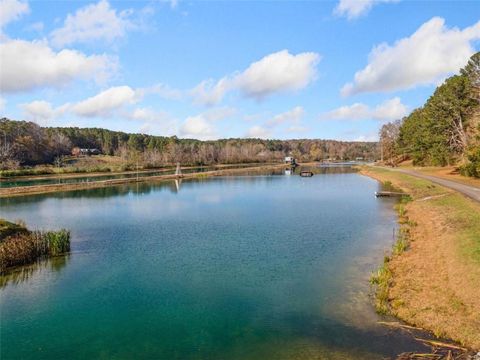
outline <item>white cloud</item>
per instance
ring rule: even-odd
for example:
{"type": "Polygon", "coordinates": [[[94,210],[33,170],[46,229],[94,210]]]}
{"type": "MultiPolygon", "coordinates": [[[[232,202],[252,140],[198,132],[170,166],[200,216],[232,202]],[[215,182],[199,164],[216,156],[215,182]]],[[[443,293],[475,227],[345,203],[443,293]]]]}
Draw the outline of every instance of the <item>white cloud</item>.
{"type": "Polygon", "coordinates": [[[129,114],[128,113],[128,117],[134,120],[150,121],[154,120],[155,116],[155,114],[151,109],[147,108],[136,108],[134,111],[129,114]]]}
{"type": "Polygon", "coordinates": [[[172,100],[180,100],[183,95],[182,91],[177,89],[172,88],[168,85],[161,83],[159,83],[152,86],[144,88],[140,88],[136,90],[139,95],[143,97],[144,96],[152,94],[157,95],[163,99],[172,100]]]}
{"type": "MultiPolygon", "coordinates": [[[[261,125],[252,126],[247,132],[245,136],[253,138],[267,138],[272,137],[272,134],[283,134],[302,133],[308,130],[301,123],[305,113],[304,109],[300,106],[297,106],[292,109],[275,115],[266,121],[261,125]]],[[[255,114],[257,115],[247,117],[246,121],[258,120],[260,114],[255,114]]]]}
{"type": "Polygon", "coordinates": [[[105,55],[95,55],[87,56],[78,51],[70,50],[54,51],[43,41],[9,40],[0,44],[0,61],[2,68],[0,75],[0,91],[5,92],[15,92],[26,91],[47,86],[60,87],[69,83],[76,79],[94,79],[98,82],[103,82],[116,70],[117,62],[115,58],[111,58],[105,55]]]}
{"type": "Polygon", "coordinates": [[[346,119],[350,120],[355,119],[364,119],[369,118],[370,114],[370,108],[366,105],[362,103],[353,103],[355,104],[340,107],[336,109],[330,111],[322,116],[322,118],[329,119],[346,119]]]}
{"type": "Polygon", "coordinates": [[[37,101],[39,100],[24,104],[20,105],[24,112],[25,116],[28,120],[33,121],[40,123],[43,123],[47,120],[51,119],[54,115],[54,110],[52,106],[49,102],[43,101],[37,101]]]}
{"type": "Polygon", "coordinates": [[[200,115],[188,117],[180,127],[180,136],[184,138],[192,138],[202,140],[211,140],[217,138],[217,132],[214,126],[201,114],[200,115]]]}
{"type": "Polygon", "coordinates": [[[353,83],[346,84],[342,89],[342,95],[350,95],[368,92],[393,91],[412,88],[419,85],[437,84],[449,75],[456,72],[465,65],[469,58],[475,52],[473,41],[480,39],[480,21],[473,25],[462,30],[457,28],[446,28],[444,19],[436,17],[425,23],[412,35],[397,41],[394,45],[382,44],[373,48],[369,56],[369,62],[366,67],[355,74],[353,83]]]}
{"type": "Polygon", "coordinates": [[[21,105],[26,116],[27,116],[28,120],[37,121],[38,119],[43,120],[50,119],[53,115],[53,111],[52,104],[46,101],[40,100],[35,100],[30,103],[21,105]]]}
{"type": "Polygon", "coordinates": [[[112,87],[94,96],[80,102],[72,106],[72,111],[77,115],[85,117],[110,116],[115,111],[123,107],[123,106],[135,103],[138,99],[134,90],[128,86],[120,86],[116,87],[112,87]]]}
{"type": "Polygon", "coordinates": [[[270,137],[272,135],[271,134],[270,130],[258,125],[256,125],[247,130],[245,137],[250,138],[261,138],[265,139],[270,137]]]}
{"type": "Polygon", "coordinates": [[[194,102],[198,104],[209,105],[207,106],[214,105],[220,102],[228,91],[233,88],[232,80],[228,78],[223,78],[216,83],[213,79],[211,79],[202,81],[202,82],[190,91],[190,93],[194,99],[194,102]]]}
{"type": "Polygon", "coordinates": [[[203,140],[211,140],[219,137],[215,122],[228,118],[234,115],[238,111],[234,108],[228,107],[220,107],[211,109],[203,113],[193,116],[187,118],[180,127],[179,132],[180,136],[184,138],[191,138],[203,140]]]}
{"type": "Polygon", "coordinates": [[[30,10],[27,2],[20,1],[16,0],[0,0],[0,36],[3,29],[8,23],[18,20],[22,15],[29,13],[30,10]]]}
{"type": "Polygon", "coordinates": [[[135,110],[129,113],[124,113],[120,115],[123,118],[130,120],[140,121],[143,123],[138,130],[142,133],[147,133],[165,136],[171,136],[177,134],[178,126],[178,121],[167,112],[155,110],[147,107],[133,109],[135,110]]]}
{"type": "Polygon", "coordinates": [[[302,89],[315,80],[317,76],[317,65],[320,60],[320,56],[316,53],[310,52],[302,53],[295,55],[289,53],[287,49],[266,56],[260,60],[251,64],[247,69],[240,73],[224,77],[216,82],[212,79],[206,80],[201,83],[190,92],[197,103],[208,105],[216,104],[222,100],[226,93],[232,90],[238,90],[242,92],[244,96],[250,97],[259,100],[278,92],[293,91],[302,89]]]}
{"type": "Polygon", "coordinates": [[[171,121],[172,119],[168,113],[164,111],[159,111],[146,107],[139,107],[130,112],[124,113],[120,115],[125,118],[130,120],[143,121],[147,124],[161,123],[167,121],[171,121]]]}
{"type": "Polygon", "coordinates": [[[375,107],[372,113],[374,119],[384,121],[390,121],[400,119],[409,114],[408,107],[402,103],[400,97],[396,97],[385,101],[379,105],[375,107]]]}
{"type": "Polygon", "coordinates": [[[242,73],[236,77],[235,82],[237,87],[247,96],[261,99],[273,93],[280,91],[298,90],[303,88],[316,79],[317,75],[316,67],[321,58],[318,54],[311,52],[301,53],[297,55],[292,55],[286,50],[271,54],[252,64],[242,73]]]}
{"type": "Polygon", "coordinates": [[[107,0],[101,0],[96,4],[91,4],[77,10],[75,14],[69,14],[65,20],[63,27],[53,30],[50,35],[52,42],[55,46],[60,47],[75,43],[83,43],[100,40],[110,42],[114,40],[125,36],[127,29],[134,27],[129,18],[133,11],[127,10],[119,12],[112,8],[107,0]]]}
{"type": "Polygon", "coordinates": [[[357,103],[347,106],[343,106],[326,113],[320,117],[324,119],[345,120],[358,120],[373,119],[383,121],[388,121],[400,119],[408,114],[408,107],[402,103],[400,97],[396,97],[385,101],[377,106],[372,108],[362,103],[357,103]]]}
{"type": "Polygon", "coordinates": [[[69,110],[70,104],[68,103],[58,107],[54,108],[51,103],[43,100],[36,100],[29,103],[25,103],[20,105],[24,115],[27,120],[36,122],[42,125],[46,125],[50,119],[56,118],[63,115],[69,110]]]}
{"type": "Polygon", "coordinates": [[[299,124],[305,113],[303,107],[299,106],[297,106],[294,108],[286,112],[275,115],[273,118],[267,121],[266,125],[271,127],[283,124],[288,123],[295,125],[299,124]]]}
{"type": "Polygon", "coordinates": [[[400,1],[398,0],[340,0],[335,9],[334,10],[334,14],[340,16],[345,16],[350,20],[359,17],[368,13],[373,6],[379,3],[386,3],[400,1]]]}

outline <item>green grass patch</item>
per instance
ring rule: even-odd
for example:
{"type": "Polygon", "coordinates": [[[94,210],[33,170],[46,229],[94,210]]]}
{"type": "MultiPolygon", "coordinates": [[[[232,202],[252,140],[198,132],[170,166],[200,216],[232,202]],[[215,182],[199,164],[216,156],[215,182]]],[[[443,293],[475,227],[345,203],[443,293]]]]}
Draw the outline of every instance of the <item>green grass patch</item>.
{"type": "Polygon", "coordinates": [[[440,209],[438,210],[449,214],[449,222],[447,225],[453,228],[457,235],[459,247],[459,252],[461,256],[480,266],[480,210],[477,204],[461,195],[456,193],[450,195],[432,200],[432,204],[440,209]]]}
{"type": "Polygon", "coordinates": [[[389,301],[388,297],[390,285],[392,280],[392,274],[389,268],[389,264],[390,258],[385,255],[383,263],[377,271],[371,274],[370,279],[370,284],[374,287],[375,291],[375,305],[376,311],[380,314],[389,314],[389,301]]]}

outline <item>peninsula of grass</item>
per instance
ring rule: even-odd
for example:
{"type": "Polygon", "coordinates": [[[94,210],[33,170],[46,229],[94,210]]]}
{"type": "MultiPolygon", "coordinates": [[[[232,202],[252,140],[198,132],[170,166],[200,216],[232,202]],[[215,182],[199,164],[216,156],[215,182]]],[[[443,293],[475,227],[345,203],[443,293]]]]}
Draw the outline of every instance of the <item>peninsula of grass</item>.
{"type": "Polygon", "coordinates": [[[34,262],[48,257],[57,256],[67,253],[70,249],[70,232],[64,229],[57,231],[30,231],[22,224],[16,224],[0,218],[0,274],[3,274],[12,268],[18,266],[30,264],[34,262]]]}
{"type": "Polygon", "coordinates": [[[472,349],[480,350],[480,298],[479,294],[480,282],[480,204],[455,191],[409,175],[383,168],[367,166],[362,168],[362,173],[383,182],[387,182],[409,194],[411,198],[402,201],[396,205],[400,227],[391,253],[386,256],[383,264],[372,276],[370,281],[375,286],[376,306],[378,312],[391,314],[414,326],[432,331],[436,336],[450,338],[472,349]]]}

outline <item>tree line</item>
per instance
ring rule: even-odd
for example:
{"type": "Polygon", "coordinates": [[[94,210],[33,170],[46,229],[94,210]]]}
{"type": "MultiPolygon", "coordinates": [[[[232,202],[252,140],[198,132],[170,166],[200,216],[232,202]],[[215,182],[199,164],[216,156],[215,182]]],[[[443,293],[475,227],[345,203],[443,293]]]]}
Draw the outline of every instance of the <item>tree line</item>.
{"type": "Polygon", "coordinates": [[[180,139],[175,136],[169,137],[127,133],[98,128],[56,127],[42,127],[32,122],[10,120],[3,117],[0,121],[0,161],[4,169],[50,163],[54,163],[59,157],[71,154],[73,148],[95,148],[107,155],[117,155],[128,161],[141,161],[145,166],[156,167],[179,162],[183,164],[200,165],[227,163],[269,162],[280,161],[286,156],[292,155],[300,161],[320,161],[325,159],[346,160],[353,160],[360,158],[372,160],[377,157],[377,142],[352,142],[329,140],[313,140],[309,139],[293,140],[234,139],[223,139],[212,141],[203,141],[192,139],[180,139]]]}
{"type": "Polygon", "coordinates": [[[480,51],[471,57],[465,67],[456,75],[450,77],[441,84],[423,106],[413,111],[405,118],[383,125],[379,132],[381,153],[384,161],[393,165],[403,160],[412,159],[414,165],[431,165],[435,166],[458,165],[464,175],[480,177],[480,51]]]}

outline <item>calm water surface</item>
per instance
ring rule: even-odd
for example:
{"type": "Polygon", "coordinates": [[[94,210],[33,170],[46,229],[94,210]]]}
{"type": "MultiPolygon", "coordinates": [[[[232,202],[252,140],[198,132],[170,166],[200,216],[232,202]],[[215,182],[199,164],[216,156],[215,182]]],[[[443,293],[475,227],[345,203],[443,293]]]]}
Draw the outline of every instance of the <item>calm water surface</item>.
{"type": "Polygon", "coordinates": [[[310,178],[282,175],[266,175],[213,178],[196,181],[135,185],[0,200],[0,216],[9,220],[24,219],[29,227],[47,229],[65,227],[72,231],[72,251],[70,255],[25,268],[1,279],[1,359],[378,359],[419,348],[404,334],[389,331],[376,324],[379,319],[372,309],[368,281],[369,274],[381,261],[384,251],[391,246],[393,229],[396,225],[391,201],[375,199],[373,194],[379,187],[375,181],[357,174],[329,170],[310,178]]]}

